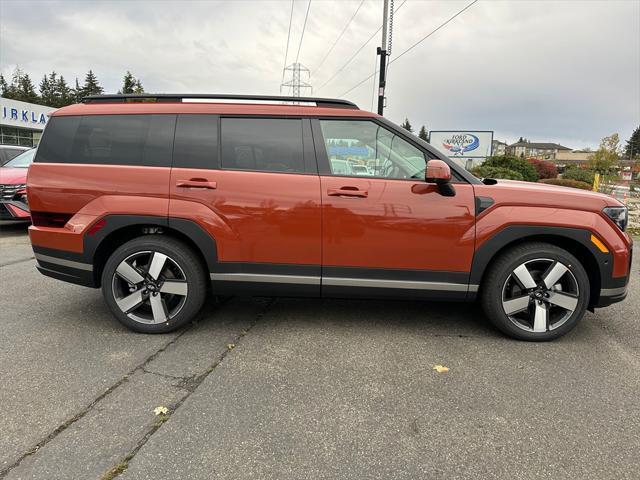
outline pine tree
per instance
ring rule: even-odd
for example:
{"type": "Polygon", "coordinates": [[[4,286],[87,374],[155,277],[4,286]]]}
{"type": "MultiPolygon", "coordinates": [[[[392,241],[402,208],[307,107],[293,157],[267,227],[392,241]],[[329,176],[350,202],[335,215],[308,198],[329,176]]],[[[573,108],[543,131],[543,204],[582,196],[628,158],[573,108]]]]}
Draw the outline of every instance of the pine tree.
{"type": "Polygon", "coordinates": [[[58,99],[56,89],[57,79],[57,75],[55,71],[48,75],[50,76],[44,75],[42,81],[40,82],[39,89],[42,103],[45,105],[55,107],[58,99]]]}
{"type": "Polygon", "coordinates": [[[625,156],[630,159],[637,158],[635,157],[640,157],[640,125],[634,131],[629,139],[626,143],[625,148],[625,156]]]}
{"type": "Polygon", "coordinates": [[[126,94],[130,94],[134,93],[134,89],[136,85],[136,78],[132,75],[130,71],[127,71],[123,79],[123,88],[117,93],[126,94]]]}
{"type": "Polygon", "coordinates": [[[83,96],[98,95],[103,94],[104,90],[99,84],[98,80],[94,73],[90,69],[85,77],[85,81],[82,90],[83,96]]]}
{"type": "Polygon", "coordinates": [[[61,74],[56,85],[56,89],[58,97],[58,104],[54,107],[60,107],[72,104],[75,102],[75,97],[74,92],[68,85],[65,80],[61,74]]]}
{"type": "Polygon", "coordinates": [[[410,132],[413,132],[413,130],[408,118],[405,118],[405,121],[400,126],[410,132]]]}
{"type": "Polygon", "coordinates": [[[139,79],[137,79],[136,82],[134,89],[134,93],[139,94],[140,94],[144,93],[144,89],[139,79]]]}
{"type": "Polygon", "coordinates": [[[418,135],[418,137],[426,141],[428,141],[428,136],[427,131],[424,125],[420,128],[418,135]]]}
{"type": "Polygon", "coordinates": [[[0,96],[5,97],[6,99],[6,95],[9,87],[6,81],[6,80],[2,74],[0,74],[0,96]]]}
{"type": "Polygon", "coordinates": [[[78,78],[76,76],[75,82],[75,86],[72,90],[73,95],[73,99],[75,103],[81,103],[82,99],[85,95],[83,89],[79,84],[78,78]]]}

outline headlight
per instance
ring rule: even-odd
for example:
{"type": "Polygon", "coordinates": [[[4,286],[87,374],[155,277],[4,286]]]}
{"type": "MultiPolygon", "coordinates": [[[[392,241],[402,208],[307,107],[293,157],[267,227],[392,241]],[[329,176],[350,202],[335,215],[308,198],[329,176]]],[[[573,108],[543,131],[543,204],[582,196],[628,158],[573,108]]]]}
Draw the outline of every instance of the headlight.
{"type": "Polygon", "coordinates": [[[608,207],[604,208],[603,212],[624,232],[628,223],[628,211],[627,207],[623,206],[616,206],[614,207],[608,207]]]}

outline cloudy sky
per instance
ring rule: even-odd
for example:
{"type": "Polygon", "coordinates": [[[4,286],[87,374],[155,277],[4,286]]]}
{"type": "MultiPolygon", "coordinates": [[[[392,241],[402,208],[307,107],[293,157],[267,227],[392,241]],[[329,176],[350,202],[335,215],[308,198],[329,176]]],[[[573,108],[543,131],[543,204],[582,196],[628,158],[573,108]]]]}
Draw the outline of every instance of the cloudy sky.
{"type": "MultiPolygon", "coordinates": [[[[624,141],[640,123],[640,0],[560,1],[482,0],[389,67],[387,117],[399,123],[407,116],[415,127],[425,124],[429,130],[458,129],[494,130],[496,138],[512,142],[522,135],[533,141],[555,141],[573,148],[596,147],[602,136],[618,131],[624,141]]],[[[185,92],[278,94],[282,75],[292,1],[243,0],[211,1],[54,1],[0,0],[0,69],[6,77],[18,65],[37,80],[53,69],[72,82],[92,68],[108,93],[118,91],[124,71],[131,70],[149,92],[185,92]]],[[[298,60],[311,70],[310,82],[318,96],[340,96],[373,73],[379,34],[334,78],[330,79],[381,25],[383,0],[350,0],[332,1],[312,0],[298,60]],[[325,62],[320,62],[359,6],[357,14],[325,62]]],[[[471,1],[395,0],[392,60],[471,1]]],[[[299,47],[308,0],[295,0],[287,64],[294,61],[299,47]]],[[[373,84],[370,79],[344,96],[364,108],[371,109],[373,84]]]]}

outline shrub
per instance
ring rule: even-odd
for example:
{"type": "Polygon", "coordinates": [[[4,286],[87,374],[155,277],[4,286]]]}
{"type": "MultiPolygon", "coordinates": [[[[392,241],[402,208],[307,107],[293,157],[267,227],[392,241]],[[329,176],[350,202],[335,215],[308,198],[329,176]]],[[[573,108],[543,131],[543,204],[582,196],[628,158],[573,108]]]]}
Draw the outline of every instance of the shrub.
{"type": "Polygon", "coordinates": [[[508,179],[513,180],[524,180],[522,174],[516,171],[503,168],[487,166],[483,165],[479,166],[473,169],[472,172],[475,176],[482,178],[508,179]]]}
{"type": "Polygon", "coordinates": [[[532,182],[536,182],[538,179],[538,175],[532,164],[521,158],[513,156],[491,156],[493,157],[488,157],[482,165],[484,167],[491,167],[509,170],[517,172],[521,175],[523,180],[532,182]]]}
{"type": "Polygon", "coordinates": [[[563,179],[556,178],[551,179],[544,179],[540,181],[542,183],[561,186],[581,189],[586,190],[592,190],[592,186],[588,183],[580,181],[569,179],[561,178],[563,179]]]}
{"type": "Polygon", "coordinates": [[[541,179],[546,179],[555,178],[558,176],[558,172],[556,166],[551,162],[539,159],[531,158],[526,160],[531,164],[532,164],[540,180],[541,179]]]}
{"type": "Polygon", "coordinates": [[[587,183],[592,185],[594,180],[594,172],[590,170],[582,169],[573,167],[575,168],[569,168],[563,173],[562,178],[565,179],[578,181],[587,183]]]}

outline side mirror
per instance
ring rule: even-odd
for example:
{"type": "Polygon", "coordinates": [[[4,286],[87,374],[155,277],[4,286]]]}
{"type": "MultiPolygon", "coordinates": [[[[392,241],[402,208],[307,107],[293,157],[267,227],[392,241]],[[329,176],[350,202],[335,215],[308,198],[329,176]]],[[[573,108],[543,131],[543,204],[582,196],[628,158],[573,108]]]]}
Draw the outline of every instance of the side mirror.
{"type": "Polygon", "coordinates": [[[450,167],[442,160],[433,159],[428,161],[425,176],[425,181],[428,183],[435,183],[439,185],[446,184],[451,181],[451,174],[450,167]]]}

